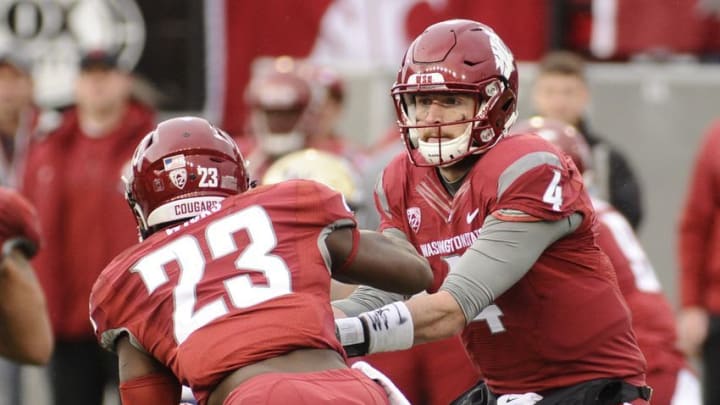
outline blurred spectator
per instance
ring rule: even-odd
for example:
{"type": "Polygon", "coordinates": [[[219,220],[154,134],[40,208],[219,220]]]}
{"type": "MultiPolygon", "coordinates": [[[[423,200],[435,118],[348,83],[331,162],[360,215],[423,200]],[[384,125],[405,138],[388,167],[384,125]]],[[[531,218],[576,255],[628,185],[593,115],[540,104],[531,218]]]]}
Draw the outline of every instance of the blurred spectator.
{"type": "Polygon", "coordinates": [[[262,65],[256,69],[246,95],[246,101],[251,110],[250,123],[251,137],[240,139],[240,146],[243,153],[247,158],[251,175],[260,180],[269,166],[278,158],[306,147],[307,138],[319,100],[318,94],[314,93],[310,82],[307,77],[299,72],[300,66],[299,62],[292,58],[284,56],[274,59],[266,65],[262,65]]]}
{"type": "MultiPolygon", "coordinates": [[[[0,185],[15,188],[22,175],[25,160],[25,156],[31,133],[37,124],[40,113],[33,101],[33,87],[30,62],[14,51],[0,55],[0,185]]],[[[0,359],[0,404],[15,404],[20,401],[21,393],[21,379],[19,366],[11,360],[0,359]]]]}
{"type": "Polygon", "coordinates": [[[578,55],[562,51],[548,53],[539,64],[539,68],[532,92],[532,99],[536,113],[541,116],[566,122],[578,128],[590,145],[595,163],[595,172],[594,193],[600,198],[609,202],[626,217],[634,229],[638,229],[643,217],[643,211],[640,184],[629,163],[621,151],[610,144],[590,128],[585,114],[590,101],[590,91],[585,74],[584,60],[578,55]]]}
{"type": "MultiPolygon", "coordinates": [[[[626,219],[607,202],[594,197],[592,201],[598,218],[598,244],[612,262],[620,289],[632,314],[632,323],[639,346],[647,361],[646,382],[653,388],[652,405],[701,405],[700,384],[685,357],[676,346],[677,331],[673,308],[664,294],[656,273],[644,250],[626,219]]],[[[590,149],[583,136],[574,127],[562,122],[538,117],[514,125],[513,130],[518,133],[532,131],[536,132],[570,156],[582,173],[585,185],[592,190],[594,168],[590,149]]]]}
{"type": "Polygon", "coordinates": [[[33,104],[33,87],[29,62],[14,54],[9,53],[0,56],[0,146],[1,150],[0,157],[0,184],[12,187],[16,186],[24,163],[24,159],[31,132],[37,121],[40,112],[33,104]]]}
{"type": "Polygon", "coordinates": [[[704,403],[710,405],[720,404],[720,387],[717,383],[720,379],[720,153],[720,120],[716,120],[709,128],[705,134],[698,152],[689,182],[684,209],[680,218],[678,242],[681,277],[679,325],[679,346],[689,355],[700,355],[702,360],[704,403]]]}
{"type": "Polygon", "coordinates": [[[344,157],[350,160],[355,167],[365,163],[360,154],[360,148],[355,146],[336,132],[337,123],[341,116],[344,97],[343,83],[338,75],[328,68],[318,66],[286,56],[282,56],[269,60],[259,60],[246,96],[247,103],[251,110],[251,136],[238,139],[241,148],[249,163],[249,171],[257,179],[261,179],[267,169],[275,160],[292,152],[311,147],[344,157]]]}
{"type": "Polygon", "coordinates": [[[31,142],[23,184],[23,191],[36,205],[48,244],[35,261],[39,278],[47,296],[56,343],[49,370],[55,404],[97,405],[102,403],[106,384],[117,382],[116,358],[97,345],[86,313],[92,284],[104,266],[117,254],[137,241],[134,219],[127,210],[121,175],[129,163],[134,148],[141,138],[155,126],[153,109],[134,100],[131,94],[133,82],[131,74],[118,65],[115,55],[104,51],[92,51],[82,56],[80,70],[75,85],[75,105],[64,111],[61,124],[44,137],[39,137],[31,142]]]}
{"type": "Polygon", "coordinates": [[[325,66],[316,66],[309,72],[311,85],[315,87],[320,99],[308,135],[307,146],[342,156],[352,161],[355,166],[362,167],[366,163],[360,147],[338,131],[338,124],[342,117],[346,94],[345,84],[338,72],[325,66]]]}

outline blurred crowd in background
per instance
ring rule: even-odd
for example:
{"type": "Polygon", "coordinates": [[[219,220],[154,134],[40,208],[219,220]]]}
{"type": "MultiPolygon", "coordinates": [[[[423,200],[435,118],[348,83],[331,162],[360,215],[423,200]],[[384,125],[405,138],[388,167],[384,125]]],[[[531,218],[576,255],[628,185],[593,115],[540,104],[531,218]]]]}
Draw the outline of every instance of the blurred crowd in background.
{"type": "MultiPolygon", "coordinates": [[[[293,178],[313,178],[341,190],[365,229],[378,226],[371,191],[382,168],[396,153],[404,153],[389,94],[394,72],[409,41],[431,23],[450,18],[472,18],[493,27],[509,46],[525,71],[533,72],[532,86],[522,86],[521,95],[529,109],[520,113],[526,117],[537,114],[574,124],[587,138],[595,158],[598,194],[615,205],[636,231],[651,226],[654,188],[680,199],[688,192],[687,209],[659,214],[672,230],[682,217],[677,263],[663,263],[661,280],[680,283],[672,303],[679,314],[681,347],[689,356],[705,355],[705,362],[695,362],[698,374],[705,370],[706,381],[719,381],[720,355],[720,282],[716,250],[719,193],[713,176],[720,175],[714,146],[703,147],[706,155],[688,182],[688,190],[668,188],[660,182],[643,182],[643,168],[632,156],[646,152],[616,141],[621,135],[601,136],[606,129],[589,125],[589,114],[606,108],[591,98],[594,69],[604,64],[622,69],[641,64],[656,66],[703,65],[720,82],[720,0],[313,0],[203,0],[96,0],[0,1],[0,184],[20,190],[38,209],[46,246],[33,262],[45,294],[56,343],[50,364],[31,375],[9,361],[0,368],[0,404],[96,404],[117,402],[112,386],[118,374],[114,356],[98,347],[86,312],[91,284],[110,259],[138,240],[134,220],[125,203],[122,179],[136,144],[163,117],[194,113],[215,122],[236,139],[250,165],[251,179],[261,185],[293,178]],[[22,392],[22,379],[37,378],[38,373],[49,376],[48,392],[22,392]]],[[[443,404],[478,379],[457,339],[414,348],[413,360],[377,359],[396,380],[412,403],[443,404]],[[444,376],[458,388],[437,394],[424,389],[423,375],[444,376]]],[[[698,127],[710,127],[711,115],[698,122],[695,116],[683,134],[686,157],[700,149],[698,127]]],[[[681,159],[665,160],[681,174],[690,174],[691,166],[681,159]]],[[[720,97],[710,100],[694,100],[719,114],[720,97]]],[[[348,294],[339,285],[336,298],[348,294]]],[[[706,141],[719,132],[715,124],[706,141]]],[[[680,124],[687,118],[679,115],[672,120],[680,124]]]]}

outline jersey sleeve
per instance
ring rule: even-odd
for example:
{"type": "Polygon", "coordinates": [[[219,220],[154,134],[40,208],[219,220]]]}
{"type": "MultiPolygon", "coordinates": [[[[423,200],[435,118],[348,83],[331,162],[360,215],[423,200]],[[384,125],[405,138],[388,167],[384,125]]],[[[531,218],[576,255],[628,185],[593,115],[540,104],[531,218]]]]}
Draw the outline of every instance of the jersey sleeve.
{"type": "Polygon", "coordinates": [[[296,180],[297,184],[297,199],[296,210],[298,217],[305,222],[316,221],[322,225],[329,226],[333,228],[350,227],[357,228],[357,223],[354,214],[348,205],[343,195],[329,187],[317,182],[308,180],[296,180]]]}
{"type": "Polygon", "coordinates": [[[374,201],[380,220],[379,231],[395,228],[407,233],[401,207],[402,207],[402,201],[395,201],[395,193],[402,192],[403,188],[401,184],[395,184],[394,179],[399,178],[398,174],[401,167],[396,159],[382,171],[376,183],[374,190],[374,201]]]}
{"type": "Polygon", "coordinates": [[[97,339],[100,345],[107,350],[114,351],[114,345],[111,339],[104,339],[103,336],[113,327],[108,323],[111,318],[107,308],[111,307],[111,298],[108,292],[110,288],[107,279],[103,273],[96,281],[91,292],[89,305],[90,317],[90,321],[97,339]]]}
{"type": "Polygon", "coordinates": [[[492,210],[492,214],[499,219],[510,221],[528,221],[547,220],[552,221],[567,217],[579,209],[577,205],[583,191],[582,176],[568,158],[553,151],[546,150],[529,153],[516,160],[499,175],[496,204],[492,210]]]}
{"type": "Polygon", "coordinates": [[[140,322],[144,315],[135,318],[131,317],[132,312],[137,310],[137,299],[133,300],[133,297],[138,295],[137,289],[124,285],[118,285],[111,280],[118,278],[113,276],[118,271],[125,273],[123,261],[115,259],[103,272],[96,281],[91,291],[89,305],[90,320],[96,337],[100,346],[109,351],[115,351],[115,341],[121,334],[125,333],[129,335],[131,343],[139,349],[145,351],[138,342],[139,327],[133,322],[140,322]]]}

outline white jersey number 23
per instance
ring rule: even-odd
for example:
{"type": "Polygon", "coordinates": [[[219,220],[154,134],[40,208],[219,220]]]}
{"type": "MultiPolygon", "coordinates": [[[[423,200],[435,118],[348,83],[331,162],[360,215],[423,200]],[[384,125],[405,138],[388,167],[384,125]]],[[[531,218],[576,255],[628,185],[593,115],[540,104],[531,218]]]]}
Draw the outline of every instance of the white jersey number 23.
{"type": "MultiPolygon", "coordinates": [[[[222,280],[226,291],[232,305],[237,308],[246,308],[291,292],[291,276],[288,266],[282,258],[269,253],[277,246],[277,240],[271,220],[265,210],[259,206],[252,206],[214,221],[206,227],[205,240],[210,251],[210,260],[216,260],[239,250],[232,235],[244,230],[248,233],[250,242],[237,257],[234,263],[237,269],[250,270],[262,273],[267,278],[267,285],[254,285],[247,273],[222,280]]],[[[178,238],[143,257],[130,271],[140,274],[149,294],[170,280],[164,268],[171,263],[176,261],[180,269],[178,284],[173,289],[173,297],[174,307],[173,318],[175,338],[178,344],[183,343],[193,332],[229,312],[223,297],[218,298],[195,310],[196,300],[196,287],[203,277],[207,260],[204,256],[198,240],[189,234],[178,238]]]]}

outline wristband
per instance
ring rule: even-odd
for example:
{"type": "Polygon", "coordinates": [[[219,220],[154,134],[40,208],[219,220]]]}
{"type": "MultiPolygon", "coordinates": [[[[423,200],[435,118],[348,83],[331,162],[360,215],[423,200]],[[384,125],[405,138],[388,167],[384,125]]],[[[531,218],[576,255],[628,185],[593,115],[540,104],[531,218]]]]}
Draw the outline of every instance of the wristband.
{"type": "Polygon", "coordinates": [[[398,301],[387,305],[375,310],[362,313],[357,317],[363,321],[367,335],[368,353],[372,353],[402,350],[412,347],[414,339],[414,327],[411,314],[406,305],[402,302],[398,301]]]}
{"type": "Polygon", "coordinates": [[[350,317],[348,318],[343,318],[335,319],[335,328],[336,336],[345,350],[348,357],[362,356],[368,353],[368,336],[367,329],[362,320],[356,317],[350,317]]]}

